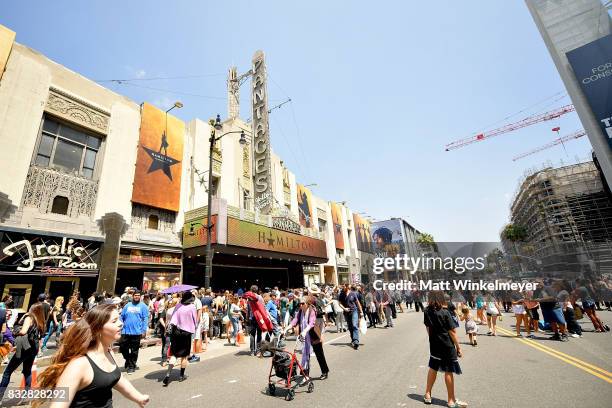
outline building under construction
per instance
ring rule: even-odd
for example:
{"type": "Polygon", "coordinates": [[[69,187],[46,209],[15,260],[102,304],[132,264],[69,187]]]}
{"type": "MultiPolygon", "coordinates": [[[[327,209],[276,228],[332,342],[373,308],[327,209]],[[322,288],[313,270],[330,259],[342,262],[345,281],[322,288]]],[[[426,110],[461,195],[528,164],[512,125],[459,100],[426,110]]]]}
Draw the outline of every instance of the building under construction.
{"type": "Polygon", "coordinates": [[[533,171],[522,180],[511,206],[511,221],[514,226],[522,226],[526,231],[526,237],[520,242],[510,242],[502,236],[506,253],[514,253],[514,260],[522,271],[529,270],[560,277],[571,279],[579,276],[592,277],[604,274],[612,274],[612,201],[608,192],[604,189],[598,168],[592,160],[556,168],[548,167],[541,170],[533,171]]]}

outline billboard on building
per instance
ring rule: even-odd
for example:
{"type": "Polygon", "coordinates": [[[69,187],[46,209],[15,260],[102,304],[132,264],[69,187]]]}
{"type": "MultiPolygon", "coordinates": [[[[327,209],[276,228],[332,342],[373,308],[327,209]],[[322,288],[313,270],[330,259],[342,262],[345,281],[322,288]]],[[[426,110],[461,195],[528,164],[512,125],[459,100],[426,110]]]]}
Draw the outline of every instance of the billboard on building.
{"type": "Polygon", "coordinates": [[[270,140],[266,65],[263,51],[259,50],[254,55],[252,61],[252,109],[253,145],[254,157],[253,164],[254,194],[255,204],[259,211],[265,214],[269,214],[272,208],[272,191],[271,168],[270,140]]]}
{"type": "Polygon", "coordinates": [[[405,250],[401,221],[397,219],[391,220],[380,221],[373,223],[371,231],[371,239],[374,250],[379,256],[392,257],[398,254],[403,254],[405,250]]]}
{"type": "Polygon", "coordinates": [[[357,245],[359,251],[371,253],[373,249],[372,247],[372,243],[370,238],[371,234],[371,225],[370,221],[360,216],[359,214],[353,213],[353,219],[355,227],[355,230],[357,245]]]}
{"type": "Polygon", "coordinates": [[[301,225],[306,228],[313,228],[313,203],[311,191],[306,187],[301,184],[297,184],[297,196],[298,204],[299,220],[301,225]]]}
{"type": "Polygon", "coordinates": [[[573,50],[566,53],[567,57],[584,94],[599,125],[610,149],[612,149],[612,34],[573,50]]]}
{"type": "Polygon", "coordinates": [[[0,79],[1,79],[7,63],[15,38],[15,32],[11,30],[4,26],[0,25],[0,79]]]}
{"type": "Polygon", "coordinates": [[[344,243],[342,229],[342,224],[341,209],[340,205],[334,202],[330,202],[334,235],[335,243],[336,248],[344,250],[344,243]]]}
{"type": "Polygon", "coordinates": [[[229,217],[228,220],[228,229],[227,244],[237,246],[276,252],[308,256],[324,259],[327,259],[326,241],[272,228],[266,226],[229,217]]]}
{"type": "Polygon", "coordinates": [[[181,120],[145,102],[141,109],[141,125],[132,196],[133,202],[176,212],[179,208],[181,179],[181,161],[183,156],[184,124],[181,120]]]}

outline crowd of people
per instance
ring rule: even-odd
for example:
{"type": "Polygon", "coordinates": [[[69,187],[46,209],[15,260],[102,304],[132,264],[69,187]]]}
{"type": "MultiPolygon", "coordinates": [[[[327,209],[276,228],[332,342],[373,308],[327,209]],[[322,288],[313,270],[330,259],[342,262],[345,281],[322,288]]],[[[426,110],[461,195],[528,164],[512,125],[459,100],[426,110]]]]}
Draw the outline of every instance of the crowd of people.
{"type": "Polygon", "coordinates": [[[179,369],[179,381],[186,381],[187,364],[197,362],[213,338],[237,345],[239,338],[249,336],[250,356],[261,356],[266,349],[261,346],[273,342],[283,346],[285,335],[292,333],[303,346],[301,366],[307,383],[311,377],[311,349],[321,370],[320,379],[327,379],[330,372],[323,348],[324,332],[349,333],[353,350],[359,350],[361,333],[370,328],[393,328],[397,313],[412,309],[423,314],[430,345],[429,369],[424,402],[429,404],[437,372],[444,372],[449,406],[459,407],[468,405],[455,398],[453,374],[462,374],[458,361],[462,354],[457,331],[462,321],[471,346],[478,347],[479,325],[487,325],[487,336],[497,336],[497,321],[506,313],[514,314],[516,335],[534,338],[534,333],[550,329],[553,339],[567,341],[569,337],[580,337],[583,331],[577,321],[586,315],[598,333],[610,330],[597,314],[597,310],[610,309],[612,297],[601,295],[601,286],[582,278],[573,281],[542,279],[533,292],[482,292],[398,291],[376,290],[366,285],[319,285],[283,290],[277,287],[261,289],[254,285],[247,291],[243,289],[215,291],[208,289],[192,289],[170,294],[148,293],[129,287],[119,296],[109,293],[95,293],[85,300],[76,292],[66,300],[61,295],[52,300],[43,293],[22,317],[13,316],[11,296],[5,296],[0,303],[0,319],[1,327],[0,356],[6,366],[0,384],[0,400],[13,372],[21,365],[26,387],[30,387],[32,367],[37,356],[43,355],[51,338],[55,337],[56,347],[51,366],[41,374],[39,384],[45,388],[70,387],[70,399],[86,407],[111,401],[113,388],[141,406],[148,402],[148,396],[141,393],[121,374],[112,354],[112,346],[117,344],[124,359],[124,371],[129,375],[138,369],[138,354],[144,337],[161,337],[161,365],[167,368],[162,384],[165,388],[170,384],[174,367],[179,369]]]}

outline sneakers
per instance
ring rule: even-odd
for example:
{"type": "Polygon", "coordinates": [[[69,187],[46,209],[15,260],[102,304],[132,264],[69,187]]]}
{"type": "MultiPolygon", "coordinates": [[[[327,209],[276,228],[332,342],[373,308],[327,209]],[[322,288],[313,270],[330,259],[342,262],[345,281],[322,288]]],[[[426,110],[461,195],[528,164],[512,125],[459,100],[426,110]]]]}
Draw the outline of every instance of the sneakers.
{"type": "Polygon", "coordinates": [[[326,380],[328,377],[329,373],[324,373],[318,378],[321,380],[326,380]]]}
{"type": "Polygon", "coordinates": [[[535,335],[531,334],[530,333],[527,337],[531,339],[535,339],[535,335]]]}
{"type": "Polygon", "coordinates": [[[550,337],[550,340],[554,340],[561,341],[561,337],[559,333],[555,333],[554,335],[550,337]]]}
{"type": "Polygon", "coordinates": [[[357,343],[352,343],[352,346],[354,350],[358,350],[359,344],[357,343]]]}
{"type": "Polygon", "coordinates": [[[191,363],[198,362],[200,361],[200,357],[196,355],[194,355],[187,360],[191,363]]]}
{"type": "Polygon", "coordinates": [[[164,387],[168,386],[169,382],[170,382],[170,378],[169,376],[165,376],[162,382],[164,387]]]}
{"type": "Polygon", "coordinates": [[[188,378],[187,375],[183,375],[179,377],[179,382],[183,382],[184,381],[188,378]]]}
{"type": "Polygon", "coordinates": [[[562,342],[566,342],[569,341],[568,335],[565,333],[563,334],[562,334],[560,339],[562,342]]]}

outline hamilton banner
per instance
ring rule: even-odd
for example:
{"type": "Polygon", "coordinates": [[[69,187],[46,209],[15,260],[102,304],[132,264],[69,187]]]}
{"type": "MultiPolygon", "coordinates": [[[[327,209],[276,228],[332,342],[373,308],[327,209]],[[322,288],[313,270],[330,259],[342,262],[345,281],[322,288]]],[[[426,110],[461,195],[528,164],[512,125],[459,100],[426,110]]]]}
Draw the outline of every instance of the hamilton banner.
{"type": "Polygon", "coordinates": [[[147,103],[143,103],[141,111],[141,126],[132,197],[132,202],[148,205],[154,207],[177,212],[179,208],[181,179],[181,161],[183,156],[184,124],[181,120],[147,103]]]}
{"type": "Polygon", "coordinates": [[[325,259],[327,259],[326,241],[325,241],[257,224],[233,218],[228,218],[228,232],[227,243],[230,245],[276,252],[308,256],[325,259]]]}
{"type": "Polygon", "coordinates": [[[373,250],[370,239],[371,229],[371,223],[366,219],[362,217],[358,214],[354,213],[353,216],[353,220],[355,227],[356,238],[358,250],[364,252],[372,253],[373,250]]]}
{"type": "Polygon", "coordinates": [[[301,184],[297,184],[297,196],[299,216],[299,220],[301,225],[306,228],[311,228],[314,226],[313,221],[313,204],[311,191],[306,187],[301,184]]]}
{"type": "Polygon", "coordinates": [[[336,248],[344,250],[344,244],[342,230],[342,222],[341,209],[340,205],[334,202],[330,202],[334,235],[335,244],[336,248]]]}

